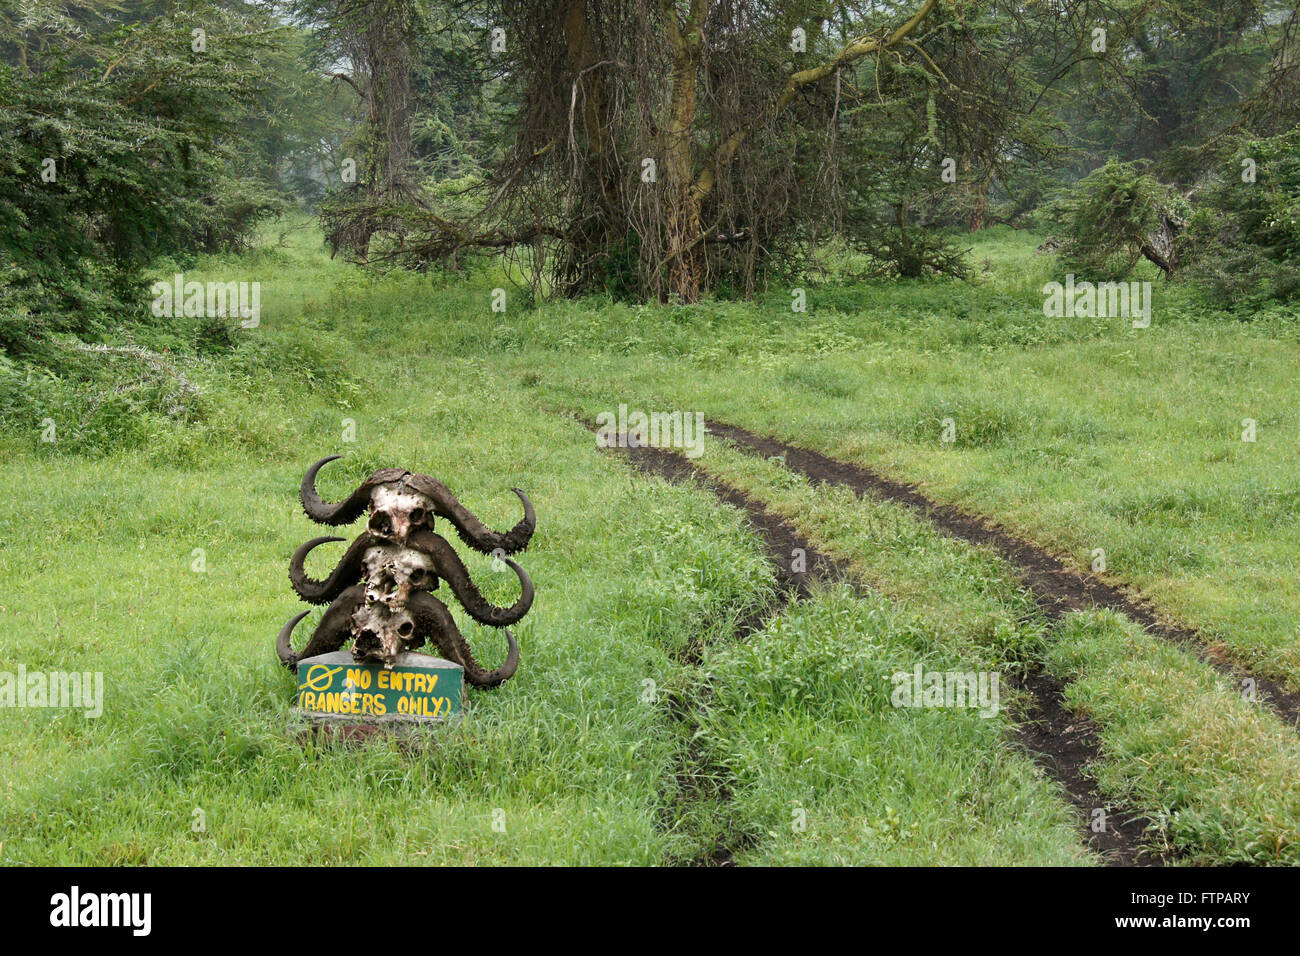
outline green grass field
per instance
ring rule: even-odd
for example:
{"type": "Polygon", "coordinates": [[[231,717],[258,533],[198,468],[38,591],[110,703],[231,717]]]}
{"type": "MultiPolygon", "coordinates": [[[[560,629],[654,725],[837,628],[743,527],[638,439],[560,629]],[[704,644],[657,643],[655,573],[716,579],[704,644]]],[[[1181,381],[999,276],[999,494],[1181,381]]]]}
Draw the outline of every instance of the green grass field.
{"type": "MultiPolygon", "coordinates": [[[[891,707],[889,674],[913,668],[1007,671],[1038,664],[1067,684],[1067,702],[1100,728],[1099,789],[1153,820],[1146,842],[1186,863],[1300,863],[1300,735],[1209,668],[1111,612],[1078,612],[1052,626],[993,552],[945,538],[908,510],[806,483],[784,467],[711,440],[696,464],[789,518],[809,540],[852,565],[862,591],[830,586],[769,616],[761,629],[738,641],[736,623],[774,603],[774,574],[742,515],[699,486],[664,483],[598,447],[584,424],[615,408],[697,411],[901,478],[1044,546],[1084,572],[1103,548],[1108,580],[1142,591],[1169,620],[1197,628],[1224,657],[1300,691],[1300,468],[1300,324],[1281,312],[1240,323],[1159,282],[1150,329],[1119,319],[1044,319],[1042,283],[1060,276],[1033,236],[993,229],[975,243],[976,281],[810,284],[806,312],[791,312],[791,290],[774,288],[755,301],[637,307],[596,299],[528,306],[525,293],[485,270],[458,277],[369,276],[323,255],[315,230],[299,227],[242,256],[183,264],[186,277],[261,280],[263,322],[226,345],[193,328],[145,330],[135,338],[199,388],[174,415],[174,380],[129,355],[99,355],[66,379],[0,366],[0,484],[11,490],[0,516],[0,669],[103,671],[105,713],[0,708],[0,861],[7,864],[524,863],[658,864],[697,861],[726,846],[739,864],[1098,864],[1060,787],[1013,744],[1008,714],[891,707]],[[307,463],[335,451],[346,456],[322,473],[322,493],[337,500],[375,468],[398,465],[437,476],[490,525],[506,528],[518,518],[517,485],[537,504],[538,531],[523,558],[539,597],[517,632],[524,660],[516,677],[492,692],[471,691],[468,721],[416,741],[315,748],[290,731],[294,681],[272,650],[278,627],[301,607],[287,584],[288,555],[320,530],[300,512],[296,488],[307,463]],[[491,311],[492,288],[505,285],[507,311],[491,311]]],[[[515,583],[475,555],[466,559],[490,599],[509,602],[515,583]]],[[[493,666],[505,655],[500,633],[464,623],[478,658],[493,666]]],[[[335,544],[312,555],[311,572],[321,574],[341,553],[335,544]]]]}

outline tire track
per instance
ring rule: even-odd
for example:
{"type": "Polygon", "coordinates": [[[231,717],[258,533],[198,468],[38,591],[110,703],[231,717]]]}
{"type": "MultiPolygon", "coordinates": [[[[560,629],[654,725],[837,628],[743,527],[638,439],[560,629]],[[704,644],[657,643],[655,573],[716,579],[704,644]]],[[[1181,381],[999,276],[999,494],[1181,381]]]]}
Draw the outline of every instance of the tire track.
{"type": "MultiPolygon", "coordinates": [[[[1024,693],[1028,705],[1010,712],[1016,728],[1017,744],[1062,788],[1081,815],[1085,842],[1110,866],[1161,865],[1163,858],[1144,847],[1140,841],[1148,821],[1131,808],[1113,805],[1100,794],[1088,774],[1088,767],[1101,758],[1097,725],[1065,708],[1062,683],[1047,674],[1033,673],[1010,683],[1024,693]],[[1099,832],[1090,826],[1098,809],[1105,811],[1104,825],[1099,832]]],[[[644,446],[619,449],[637,469],[678,484],[697,481],[721,500],[746,513],[776,574],[779,596],[777,602],[749,616],[736,627],[734,639],[743,639],[761,626],[763,619],[787,604],[787,595],[800,602],[810,596],[812,582],[843,580],[862,593],[849,564],[820,552],[785,519],[771,512],[743,492],[705,473],[682,456],[658,447],[644,446]],[[792,571],[791,553],[796,547],[805,551],[807,571],[792,571]]],[[[702,859],[691,861],[697,865],[733,865],[732,856],[741,846],[717,847],[702,859]]],[[[689,766],[677,771],[678,789],[689,797],[694,793],[689,766]]],[[[672,700],[674,716],[682,720],[691,720],[691,709],[684,701],[672,700]]],[[[702,649],[695,645],[683,652],[682,660],[698,664],[702,649]]],[[[691,745],[685,756],[698,762],[702,755],[691,745]]]]}
{"type": "Polygon", "coordinates": [[[1221,650],[1206,643],[1195,630],[1162,622],[1150,600],[1132,597],[1118,587],[1072,570],[1043,548],[1019,538],[953,506],[937,503],[913,487],[878,474],[865,467],[842,461],[728,424],[714,421],[708,422],[708,432],[733,443],[742,451],[766,458],[781,457],[788,468],[805,476],[812,482],[850,488],[858,497],[869,495],[909,506],[947,535],[978,545],[992,545],[1013,566],[1049,620],[1054,621],[1069,612],[1099,606],[1128,616],[1151,634],[1178,646],[1234,681],[1239,689],[1252,682],[1258,699],[1294,728],[1300,731],[1300,694],[1291,692],[1276,681],[1257,675],[1229,660],[1221,650]]]}
{"type": "MultiPolygon", "coordinates": [[[[773,569],[776,580],[776,598],[738,622],[731,639],[742,640],[761,628],[764,620],[794,601],[804,601],[811,595],[813,581],[852,580],[849,568],[815,549],[788,524],[736,489],[713,480],[690,464],[684,457],[650,446],[616,449],[639,471],[679,484],[698,481],[720,500],[741,510],[757,532],[762,549],[773,569]],[[804,571],[795,571],[790,556],[797,547],[805,551],[804,571]]],[[[688,733],[684,758],[674,774],[678,792],[689,800],[701,798],[694,779],[709,776],[710,768],[702,766],[704,760],[692,733],[688,733]]],[[[733,866],[735,853],[746,847],[743,838],[728,845],[717,845],[699,857],[681,862],[697,866],[733,866]]],[[[674,695],[669,700],[671,713],[676,720],[691,724],[698,703],[693,705],[674,695]]],[[[674,656],[682,663],[697,665],[702,661],[703,648],[697,640],[674,656]]],[[[725,788],[719,788],[720,799],[729,799],[725,788]]]]}

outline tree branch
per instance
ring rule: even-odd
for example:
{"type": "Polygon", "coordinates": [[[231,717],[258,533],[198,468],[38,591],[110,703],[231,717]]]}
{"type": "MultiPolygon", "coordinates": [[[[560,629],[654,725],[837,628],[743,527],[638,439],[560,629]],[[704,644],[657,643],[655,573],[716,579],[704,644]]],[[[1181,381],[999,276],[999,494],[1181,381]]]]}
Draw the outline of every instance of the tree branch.
{"type": "MultiPolygon", "coordinates": [[[[935,6],[938,0],[924,0],[919,10],[907,21],[886,38],[861,37],[851,42],[831,60],[823,64],[793,73],[777,98],[770,115],[774,117],[783,112],[794,100],[802,88],[825,78],[844,66],[851,64],[872,53],[891,49],[912,34],[935,6]]],[[[740,147],[753,132],[755,125],[751,123],[742,127],[721,143],[715,151],[712,163],[701,172],[691,190],[697,202],[708,195],[715,185],[719,174],[731,161],[740,147]]]]}

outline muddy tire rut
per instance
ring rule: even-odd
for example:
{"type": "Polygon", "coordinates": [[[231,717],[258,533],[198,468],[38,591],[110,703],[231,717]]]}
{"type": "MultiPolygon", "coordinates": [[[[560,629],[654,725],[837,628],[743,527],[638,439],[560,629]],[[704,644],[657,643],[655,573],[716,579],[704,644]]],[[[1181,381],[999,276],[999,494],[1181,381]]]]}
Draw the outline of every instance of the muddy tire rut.
{"type": "Polygon", "coordinates": [[[766,458],[782,458],[786,467],[813,482],[849,488],[859,497],[867,495],[910,506],[946,535],[978,545],[990,545],[1012,564],[1050,622],[1071,611],[1102,607],[1128,616],[1149,633],[1179,647],[1233,680],[1238,689],[1253,681],[1257,699],[1294,728],[1300,731],[1300,694],[1289,691],[1278,682],[1253,673],[1230,660],[1193,630],[1162,621],[1150,601],[1132,596],[1112,584],[1074,571],[1051,553],[956,507],[935,502],[912,486],[887,478],[859,465],[836,459],[725,423],[709,421],[708,432],[730,442],[743,452],[766,458]]]}
{"type": "MultiPolygon", "coordinates": [[[[773,567],[776,581],[775,600],[751,613],[737,624],[731,639],[742,640],[762,627],[763,621],[787,605],[790,600],[801,601],[809,598],[813,580],[851,579],[851,570],[815,549],[788,524],[736,489],[716,481],[697,469],[684,457],[655,447],[643,446],[617,450],[639,471],[676,483],[699,482],[720,500],[742,511],[756,531],[765,555],[773,567]],[[796,547],[805,551],[805,571],[793,571],[791,555],[796,547]]],[[[682,762],[674,773],[678,791],[688,799],[699,799],[694,780],[708,772],[692,734],[683,754],[682,762]]],[[[706,866],[732,866],[735,853],[744,848],[743,839],[728,845],[715,846],[697,858],[679,861],[685,865],[706,866]]],[[[670,701],[670,709],[675,719],[690,724],[703,700],[689,702],[674,696],[670,701]]],[[[703,649],[697,642],[675,655],[680,661],[693,666],[701,662],[703,649]]]]}
{"type": "MultiPolygon", "coordinates": [[[[1164,859],[1141,844],[1147,820],[1130,808],[1113,804],[1097,791],[1088,768],[1101,758],[1097,729],[1091,721],[1065,708],[1061,683],[1043,672],[1012,677],[1011,684],[1023,692],[1026,705],[1010,713],[1016,728],[1017,743],[1064,791],[1080,814],[1080,832],[1085,843],[1110,866],[1160,865],[1164,859]],[[1097,810],[1105,810],[1105,826],[1096,831],[1091,825],[1097,810]]],[[[776,574],[778,600],[742,621],[732,638],[742,640],[762,626],[762,621],[790,600],[803,601],[811,595],[813,582],[845,581],[862,593],[849,564],[820,552],[788,522],[739,490],[707,474],[683,456],[659,447],[643,446],[609,450],[624,455],[636,469],[675,483],[698,482],[719,499],[746,513],[776,574]],[[793,572],[791,557],[795,548],[804,550],[807,571],[793,572]]],[[[698,865],[733,866],[732,857],[742,846],[718,846],[699,859],[682,862],[698,865]]],[[[689,796],[693,793],[691,780],[700,767],[682,766],[676,773],[679,790],[689,796]]],[[[672,711],[679,720],[692,720],[691,705],[674,699],[672,711]]],[[[702,648],[695,646],[679,655],[685,663],[699,663],[702,648]]],[[[750,434],[726,425],[727,435],[711,422],[710,429],[724,437],[750,434]]],[[[688,746],[683,758],[688,763],[701,760],[698,751],[688,746]]]]}

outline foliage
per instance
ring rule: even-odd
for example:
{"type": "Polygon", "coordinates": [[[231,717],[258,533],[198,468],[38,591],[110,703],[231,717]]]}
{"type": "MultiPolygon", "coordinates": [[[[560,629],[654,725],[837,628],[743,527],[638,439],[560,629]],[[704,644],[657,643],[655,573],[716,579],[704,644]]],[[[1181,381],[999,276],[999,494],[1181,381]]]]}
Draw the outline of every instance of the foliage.
{"type": "Polygon", "coordinates": [[[27,352],[46,334],[64,332],[90,337],[143,309],[141,268],[160,254],[239,244],[258,219],[277,209],[280,202],[259,182],[240,174],[240,112],[269,81],[257,60],[284,32],[250,6],[171,3],[151,16],[117,24],[84,10],[78,19],[23,17],[19,4],[7,2],[0,10],[0,31],[16,62],[0,64],[0,172],[14,187],[0,194],[0,247],[4,254],[0,349],[27,352]]]}
{"type": "Polygon", "coordinates": [[[1283,77],[1267,77],[1273,65],[1295,62],[1292,33],[1297,15],[1291,0],[1139,0],[1098,8],[1081,38],[1077,67],[1065,81],[1072,96],[1058,105],[1058,116],[1067,127],[1074,154],[1073,167],[1080,176],[1110,157],[1151,162],[1159,179],[1187,187],[1197,180],[1210,158],[1206,149],[1221,132],[1239,123],[1261,88],[1283,77]],[[1105,49],[1098,51],[1093,29],[1105,30],[1105,49]]]}
{"type": "Polygon", "coordinates": [[[1055,214],[1065,236],[1060,253],[1063,268],[1086,277],[1113,280],[1126,277],[1142,257],[1172,261],[1173,255],[1162,255],[1157,237],[1162,229],[1172,229],[1181,223],[1185,205],[1174,190],[1160,183],[1138,163],[1122,163],[1112,160],[1092,173],[1076,186],[1071,195],[1057,204],[1055,214]]]}
{"type": "MultiPolygon", "coordinates": [[[[545,6],[500,0],[490,3],[404,5],[400,17],[421,42],[403,52],[418,87],[432,71],[447,78],[441,101],[389,103],[374,95],[374,66],[362,55],[353,56],[350,78],[365,107],[363,140],[387,155],[414,130],[438,131],[449,157],[464,147],[485,172],[484,197],[473,217],[464,219],[425,192],[372,173],[334,194],[324,213],[334,246],[368,259],[371,237],[384,232],[410,262],[423,265],[478,249],[513,255],[533,286],[570,294],[597,289],[623,297],[691,300],[708,287],[749,294],[773,281],[791,281],[805,271],[820,240],[839,231],[861,240],[889,270],[906,276],[965,270],[955,244],[919,230],[939,217],[981,228],[990,196],[1007,165],[1049,155],[1058,148],[1033,112],[1059,63],[1039,52],[1066,23],[1078,26],[1074,3],[1066,18],[986,3],[838,3],[833,15],[803,0],[771,4],[737,0],[658,6],[606,0],[545,6]],[[464,115],[494,107],[502,113],[501,137],[479,136],[464,115]],[[950,155],[960,161],[963,180],[956,188],[936,189],[938,161],[950,155]],[[485,57],[493,36],[482,24],[499,24],[509,42],[485,57]],[[432,15],[442,26],[434,32],[422,25],[432,15]]],[[[336,55],[374,33],[368,0],[332,0],[302,5],[336,55]]]]}
{"type": "Polygon", "coordinates": [[[1293,300],[1300,295],[1300,127],[1276,136],[1243,139],[1222,174],[1206,187],[1190,220],[1185,257],[1189,262],[1188,276],[1203,284],[1214,301],[1230,303],[1239,310],[1256,310],[1271,300],[1293,300]],[[1253,181],[1248,181],[1248,167],[1254,167],[1253,181]]]}
{"type": "MultiPolygon", "coordinates": [[[[828,283],[809,289],[809,310],[792,320],[788,295],[671,308],[591,297],[493,316],[487,304],[499,273],[443,284],[406,272],[375,276],[326,258],[317,234],[295,233],[284,247],[193,264],[218,275],[259,265],[284,317],[197,369],[206,407],[186,425],[110,404],[80,422],[71,392],[57,410],[59,442],[41,442],[38,417],[10,417],[0,359],[0,482],[20,488],[39,473],[41,492],[0,513],[0,592],[24,596],[6,603],[6,650],[31,670],[102,670],[108,690],[100,719],[69,710],[0,708],[8,787],[0,797],[4,863],[664,864],[734,848],[737,864],[1066,864],[1103,862],[1082,845],[1070,799],[1017,747],[1007,713],[986,720],[970,709],[892,707],[890,675],[912,669],[1011,672],[1039,663],[1067,687],[1067,702],[1098,724],[1100,797],[1149,812],[1189,863],[1297,862],[1300,740],[1207,663],[1106,613],[1086,612],[1044,622],[1001,557],[941,534],[910,508],[801,479],[780,459],[754,458],[712,438],[699,465],[789,519],[824,552],[852,562],[864,586],[817,593],[734,639],[736,624],[773,600],[773,578],[746,518],[701,486],[664,483],[599,450],[581,424],[622,394],[646,408],[692,407],[924,486],[928,496],[986,514],[1084,569],[1100,540],[1115,576],[1214,635],[1220,652],[1294,685],[1300,678],[1295,467],[1284,414],[1260,413],[1261,441],[1241,443],[1236,424],[1260,402],[1285,410],[1300,400],[1294,322],[1222,323],[1220,312],[1192,311],[1180,285],[1163,284],[1152,329],[1091,317],[1043,323],[1039,289],[1050,265],[1032,251],[1040,238],[999,226],[972,237],[976,260],[992,259],[989,279],[828,283]],[[525,664],[506,692],[475,696],[465,725],[359,747],[317,747],[286,732],[295,683],[272,659],[270,638],[295,608],[284,580],[285,545],[311,533],[294,499],[303,464],[337,436],[343,415],[356,418],[358,439],[324,489],[332,499],[381,464],[419,462],[497,527],[517,518],[516,483],[546,507],[526,565],[547,600],[519,633],[525,664]],[[938,439],[943,416],[958,419],[958,443],[938,439]]],[[[512,601],[512,585],[482,557],[472,569],[492,601],[512,601]]],[[[466,628],[477,654],[500,655],[499,633],[466,628]]],[[[143,359],[111,359],[142,379],[143,359]]],[[[1004,679],[1002,706],[1018,700],[1004,679]]]]}

